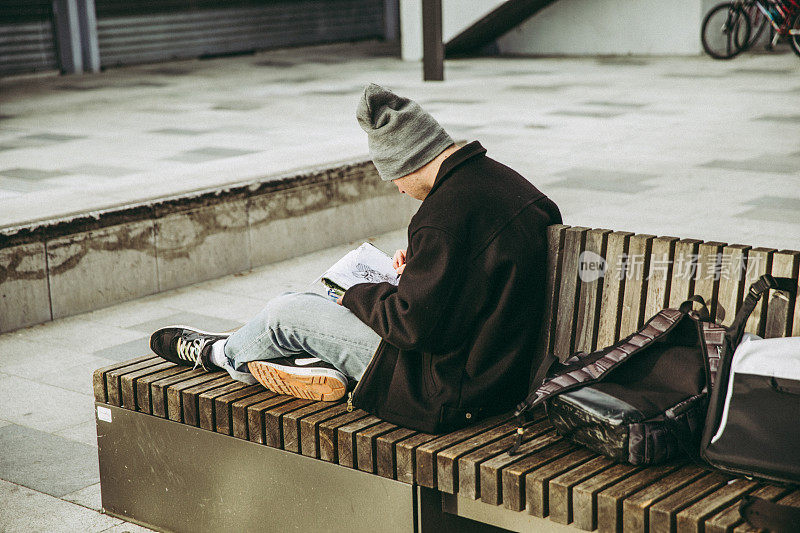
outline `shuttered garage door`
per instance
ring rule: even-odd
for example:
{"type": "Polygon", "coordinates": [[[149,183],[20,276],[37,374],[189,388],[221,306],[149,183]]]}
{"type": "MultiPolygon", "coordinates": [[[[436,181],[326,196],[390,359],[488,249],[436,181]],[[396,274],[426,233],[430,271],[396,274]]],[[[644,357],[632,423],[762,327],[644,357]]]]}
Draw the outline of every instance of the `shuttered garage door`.
{"type": "Polygon", "coordinates": [[[383,36],[384,0],[235,0],[226,2],[206,0],[96,0],[98,27],[98,40],[102,66],[108,66],[239,52],[283,46],[354,40],[383,36]]]}
{"type": "Polygon", "coordinates": [[[0,5],[0,75],[6,75],[37,71],[57,69],[58,65],[53,26],[52,5],[50,0],[1,0],[0,5]]]}

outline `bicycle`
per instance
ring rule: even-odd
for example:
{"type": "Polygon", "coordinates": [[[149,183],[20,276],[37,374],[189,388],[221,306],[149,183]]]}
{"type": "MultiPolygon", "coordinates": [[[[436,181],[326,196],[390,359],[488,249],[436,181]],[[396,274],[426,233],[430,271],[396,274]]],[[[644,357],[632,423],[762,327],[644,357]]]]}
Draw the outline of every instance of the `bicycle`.
{"type": "MultiPolygon", "coordinates": [[[[745,49],[751,49],[759,40],[769,24],[767,17],[762,12],[754,2],[744,8],[749,18],[751,26],[751,35],[745,49]]],[[[771,41],[774,36],[774,31],[770,26],[770,43],[766,47],[772,49],[771,41]]]]}
{"type": "Polygon", "coordinates": [[[775,33],[772,41],[773,46],[782,35],[788,37],[793,51],[800,56],[800,0],[735,0],[737,1],[720,4],[711,9],[702,22],[701,39],[704,50],[714,59],[730,59],[747,49],[759,38],[767,21],[771,25],[775,33]],[[764,18],[753,39],[752,28],[753,20],[759,20],[751,17],[756,9],[764,18]]]}

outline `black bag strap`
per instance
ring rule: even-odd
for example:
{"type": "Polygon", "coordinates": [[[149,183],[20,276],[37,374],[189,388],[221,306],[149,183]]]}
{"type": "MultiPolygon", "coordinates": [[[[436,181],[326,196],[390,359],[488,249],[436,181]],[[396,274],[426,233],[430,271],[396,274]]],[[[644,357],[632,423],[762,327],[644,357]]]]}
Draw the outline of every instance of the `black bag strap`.
{"type": "Polygon", "coordinates": [[[750,496],[745,496],[740,503],[739,512],[746,522],[752,526],[759,529],[766,529],[772,533],[795,533],[800,531],[800,508],[783,505],[761,498],[750,496]]]}
{"type": "Polygon", "coordinates": [[[695,302],[700,304],[701,308],[697,313],[698,319],[702,321],[711,321],[710,312],[706,303],[703,297],[699,295],[694,295],[690,297],[680,305],[679,310],[684,313],[687,313],[693,310],[693,305],[695,302]]]}
{"type": "Polygon", "coordinates": [[[790,278],[780,277],[774,277],[769,274],[764,274],[755,282],[750,287],[746,296],[731,325],[728,329],[728,338],[730,342],[728,357],[732,356],[732,353],[741,341],[743,336],[747,321],[757,304],[762,295],[770,289],[774,289],[784,291],[793,295],[796,291],[797,281],[790,278]]]}

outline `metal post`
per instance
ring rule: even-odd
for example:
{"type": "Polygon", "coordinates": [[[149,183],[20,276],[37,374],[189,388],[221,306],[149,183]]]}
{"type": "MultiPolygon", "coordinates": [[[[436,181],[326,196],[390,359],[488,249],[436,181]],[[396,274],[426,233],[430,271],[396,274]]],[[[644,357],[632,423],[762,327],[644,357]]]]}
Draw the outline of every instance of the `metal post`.
{"type": "Polygon", "coordinates": [[[423,77],[424,81],[444,81],[443,65],[444,59],[444,51],[442,25],[442,5],[441,0],[422,0],[423,49],[423,77]]]}
{"type": "Polygon", "coordinates": [[[85,70],[89,72],[100,72],[100,59],[97,32],[97,25],[95,5],[95,0],[83,0],[79,2],[79,8],[78,12],[83,65],[85,70]]]}
{"type": "Polygon", "coordinates": [[[384,0],[384,36],[386,41],[391,42],[398,42],[400,39],[400,25],[399,0],[384,0]]]}
{"type": "Polygon", "coordinates": [[[80,73],[83,69],[83,63],[81,50],[80,33],[77,0],[53,0],[53,8],[56,30],[56,41],[61,69],[62,73],[80,73]]]}

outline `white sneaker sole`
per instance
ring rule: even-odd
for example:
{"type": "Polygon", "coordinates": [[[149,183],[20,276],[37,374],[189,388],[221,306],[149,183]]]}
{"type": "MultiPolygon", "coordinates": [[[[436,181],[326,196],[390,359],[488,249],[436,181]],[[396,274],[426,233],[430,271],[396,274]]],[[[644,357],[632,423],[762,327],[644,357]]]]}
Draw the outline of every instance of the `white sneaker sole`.
{"type": "Polygon", "coordinates": [[[341,372],[331,369],[291,367],[265,361],[256,361],[248,363],[248,369],[258,382],[271,391],[281,394],[318,401],[335,401],[345,397],[347,386],[347,379],[341,372]]]}

